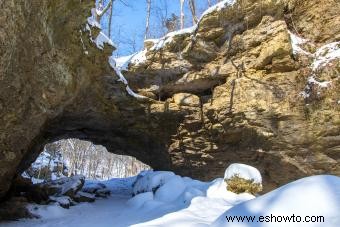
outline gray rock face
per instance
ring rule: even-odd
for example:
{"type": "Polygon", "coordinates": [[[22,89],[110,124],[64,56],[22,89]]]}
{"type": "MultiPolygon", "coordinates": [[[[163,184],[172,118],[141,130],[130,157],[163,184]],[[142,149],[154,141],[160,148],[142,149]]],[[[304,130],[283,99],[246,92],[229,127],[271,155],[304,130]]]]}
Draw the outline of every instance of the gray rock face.
{"type": "Polygon", "coordinates": [[[45,144],[59,139],[72,137],[87,140],[106,146],[110,152],[134,156],[155,169],[169,170],[206,180],[223,174],[224,168],[233,162],[243,162],[259,168],[264,176],[264,189],[278,185],[302,176],[323,173],[339,174],[340,121],[338,100],[339,96],[338,61],[320,73],[317,79],[332,80],[332,86],[325,91],[315,87],[315,99],[302,100],[298,94],[304,89],[309,74],[306,65],[293,56],[288,30],[294,26],[302,36],[312,40],[316,48],[326,43],[339,40],[339,27],[338,2],[326,0],[321,6],[317,0],[307,1],[292,0],[278,1],[269,0],[263,1],[250,0],[239,2],[233,7],[206,15],[200,23],[195,43],[184,34],[162,50],[162,54],[148,51],[146,64],[137,66],[131,65],[126,75],[134,91],[148,94],[149,100],[139,101],[128,96],[107,62],[112,49],[108,45],[100,52],[89,40],[89,34],[83,30],[94,1],[63,0],[43,1],[8,0],[0,2],[0,198],[6,195],[14,178],[29,166],[42,150],[45,144]],[[194,101],[192,105],[185,105],[176,98],[177,93],[191,94],[194,101]],[[244,72],[235,69],[231,60],[237,65],[244,63],[244,72]],[[151,85],[158,85],[160,89],[150,90],[151,85]],[[84,54],[84,47],[88,51],[88,55],[84,54]],[[178,51],[184,53],[179,58],[178,51]],[[233,41],[229,42],[232,33],[233,41]]]}

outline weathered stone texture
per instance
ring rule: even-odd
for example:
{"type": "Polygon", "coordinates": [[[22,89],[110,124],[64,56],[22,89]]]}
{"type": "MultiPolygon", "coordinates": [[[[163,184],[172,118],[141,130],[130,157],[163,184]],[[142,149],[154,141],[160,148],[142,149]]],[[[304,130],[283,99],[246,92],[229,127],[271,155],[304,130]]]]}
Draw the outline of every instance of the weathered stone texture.
{"type": "Polygon", "coordinates": [[[207,180],[222,174],[226,166],[233,162],[242,162],[259,168],[264,176],[266,189],[306,175],[325,173],[340,175],[340,167],[339,60],[317,73],[319,80],[332,80],[332,85],[327,89],[315,88],[316,94],[313,99],[303,99],[299,93],[304,89],[310,72],[304,59],[293,56],[288,29],[293,30],[314,43],[310,51],[328,42],[339,41],[339,2],[332,0],[318,1],[280,0],[244,0],[227,9],[209,14],[202,18],[194,41],[187,35],[178,36],[160,51],[151,51],[148,43],[147,61],[143,64],[130,66],[126,76],[134,90],[149,97],[147,101],[139,101],[128,96],[107,63],[107,59],[113,48],[107,47],[101,52],[89,41],[89,34],[84,29],[84,24],[94,1],[63,0],[43,1],[8,0],[0,2],[0,198],[6,194],[14,177],[26,168],[37,157],[44,144],[62,138],[74,137],[89,140],[107,147],[110,152],[134,156],[156,169],[171,169],[179,173],[207,180]],[[89,53],[84,55],[84,46],[89,53]]]}

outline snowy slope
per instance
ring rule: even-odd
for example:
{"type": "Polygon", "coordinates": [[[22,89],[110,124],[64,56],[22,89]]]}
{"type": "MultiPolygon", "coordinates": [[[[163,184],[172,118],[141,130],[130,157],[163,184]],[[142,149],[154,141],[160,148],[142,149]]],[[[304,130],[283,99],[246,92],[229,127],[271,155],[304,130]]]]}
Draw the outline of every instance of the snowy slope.
{"type": "Polygon", "coordinates": [[[293,227],[297,226],[314,227],[321,227],[325,226],[330,227],[340,227],[340,178],[335,176],[325,176],[316,176],[304,178],[288,184],[253,200],[240,204],[225,212],[214,222],[213,226],[221,226],[236,227],[240,226],[245,227],[255,226],[262,227],[274,227],[278,226],[293,227]],[[247,222],[241,223],[236,222],[232,223],[227,221],[226,216],[262,216],[266,216],[270,217],[271,215],[282,216],[290,216],[294,214],[296,216],[301,216],[302,219],[300,223],[294,222],[261,222],[251,223],[247,222]],[[325,221],[326,222],[303,222],[306,216],[323,216],[325,221]]]}

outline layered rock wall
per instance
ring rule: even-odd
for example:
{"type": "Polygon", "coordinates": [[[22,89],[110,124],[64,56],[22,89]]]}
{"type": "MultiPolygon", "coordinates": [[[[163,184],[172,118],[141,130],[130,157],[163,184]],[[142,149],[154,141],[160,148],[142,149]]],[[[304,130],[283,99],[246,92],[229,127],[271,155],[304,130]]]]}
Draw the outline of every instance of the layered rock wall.
{"type": "Polygon", "coordinates": [[[131,63],[126,73],[130,84],[134,84],[134,89],[151,98],[163,100],[163,103],[153,104],[161,109],[182,111],[185,116],[171,142],[169,150],[174,168],[188,175],[206,179],[213,175],[219,175],[226,164],[237,161],[251,164],[261,169],[266,178],[266,184],[274,186],[306,175],[326,173],[340,174],[339,163],[340,128],[339,83],[339,56],[316,69],[311,69],[318,48],[326,44],[333,43],[339,50],[339,17],[335,9],[339,7],[339,1],[325,1],[322,5],[317,1],[250,1],[238,1],[232,6],[210,12],[202,17],[196,30],[192,32],[184,32],[163,38],[164,44],[159,48],[159,41],[145,41],[147,62],[131,63]],[[296,35],[302,37],[307,41],[302,48],[306,52],[295,53],[294,41],[296,35]]]}
{"type": "Polygon", "coordinates": [[[106,45],[104,50],[98,50],[90,40],[84,25],[94,2],[72,0],[67,2],[59,0],[47,1],[19,1],[9,0],[0,2],[0,197],[5,197],[13,179],[30,165],[41,151],[44,144],[59,139],[72,137],[89,140],[107,147],[110,152],[132,155],[156,169],[171,169],[179,173],[207,180],[222,174],[226,166],[233,162],[241,162],[257,166],[265,177],[265,187],[278,185],[302,176],[321,173],[339,174],[340,121],[339,110],[339,63],[338,58],[319,70],[316,76],[318,81],[326,80],[331,82],[327,88],[313,86],[309,97],[305,98],[300,93],[305,90],[310,74],[311,56],[294,56],[289,30],[311,41],[305,48],[311,53],[324,44],[339,41],[339,1],[325,0],[321,6],[318,1],[249,0],[239,1],[233,6],[210,12],[202,17],[196,30],[190,33],[182,33],[172,37],[172,41],[159,48],[152,48],[154,41],[147,41],[146,61],[138,64],[131,64],[125,74],[133,90],[150,98],[138,100],[128,96],[107,62],[112,49],[106,45]]]}

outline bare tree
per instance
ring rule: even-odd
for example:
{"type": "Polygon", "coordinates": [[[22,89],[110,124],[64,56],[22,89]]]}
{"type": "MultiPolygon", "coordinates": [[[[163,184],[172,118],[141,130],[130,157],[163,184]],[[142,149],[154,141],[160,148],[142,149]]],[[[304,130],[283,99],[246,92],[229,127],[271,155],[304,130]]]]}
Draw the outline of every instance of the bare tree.
{"type": "Polygon", "coordinates": [[[146,169],[150,169],[150,167],[132,157],[128,156],[116,155],[108,152],[105,147],[95,145],[88,141],[84,141],[76,139],[69,139],[65,140],[61,140],[51,144],[46,145],[41,157],[35,165],[32,165],[31,169],[27,171],[28,176],[40,179],[47,180],[51,179],[54,176],[72,176],[77,174],[81,174],[88,178],[95,179],[109,179],[113,177],[126,177],[136,175],[141,171],[146,169]]]}
{"type": "Polygon", "coordinates": [[[109,2],[105,5],[107,6],[104,6],[103,1],[104,0],[99,0],[98,2],[98,6],[96,12],[96,19],[99,24],[100,20],[105,13],[110,9],[112,5],[114,0],[109,0],[109,2]]]}
{"type": "Polygon", "coordinates": [[[185,0],[180,0],[180,28],[183,29],[184,27],[184,20],[185,16],[184,11],[184,4],[185,0]]]}
{"type": "Polygon", "coordinates": [[[112,3],[110,8],[111,8],[109,16],[108,27],[108,37],[111,37],[111,29],[112,23],[113,9],[113,3],[112,3]]]}
{"type": "Polygon", "coordinates": [[[147,11],[146,22],[146,26],[144,39],[147,39],[149,34],[150,22],[151,6],[151,0],[147,0],[147,11]]]}
{"type": "Polygon", "coordinates": [[[152,24],[153,24],[153,28],[151,33],[150,36],[151,37],[155,38],[163,36],[168,32],[167,28],[166,23],[169,18],[168,5],[168,1],[166,0],[159,0],[154,2],[158,4],[155,4],[153,5],[152,10],[152,14],[154,14],[155,18],[155,19],[152,24]]]}
{"type": "Polygon", "coordinates": [[[195,0],[189,0],[189,6],[191,11],[193,23],[194,25],[198,23],[198,18],[196,14],[196,9],[195,0]]]}

